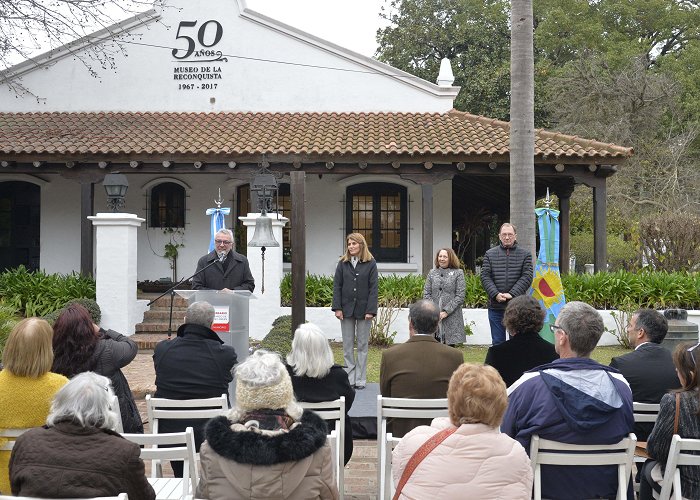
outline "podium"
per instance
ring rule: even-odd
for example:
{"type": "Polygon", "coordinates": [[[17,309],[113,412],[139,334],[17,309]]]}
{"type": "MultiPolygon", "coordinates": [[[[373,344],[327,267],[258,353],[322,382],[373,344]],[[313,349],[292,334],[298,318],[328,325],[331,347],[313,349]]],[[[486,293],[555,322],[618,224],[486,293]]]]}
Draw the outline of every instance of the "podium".
{"type": "MultiPolygon", "coordinates": [[[[238,364],[242,362],[249,356],[249,300],[257,298],[249,291],[238,290],[232,291],[204,290],[174,290],[178,295],[186,299],[189,304],[200,301],[209,302],[215,309],[215,318],[212,328],[226,345],[233,346],[236,352],[238,364]]],[[[231,404],[235,403],[235,383],[230,383],[229,388],[229,395],[231,404]]]]}

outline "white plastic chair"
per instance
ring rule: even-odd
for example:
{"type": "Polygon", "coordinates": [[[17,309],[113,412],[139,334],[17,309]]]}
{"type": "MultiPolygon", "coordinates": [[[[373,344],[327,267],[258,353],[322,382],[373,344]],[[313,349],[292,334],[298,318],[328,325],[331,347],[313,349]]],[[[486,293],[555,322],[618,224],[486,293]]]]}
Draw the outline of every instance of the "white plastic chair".
{"type": "Polygon", "coordinates": [[[16,438],[28,430],[30,428],[18,428],[14,429],[0,429],[0,451],[11,451],[14,446],[16,438]]]}
{"type": "Polygon", "coordinates": [[[631,476],[635,445],[637,440],[632,432],[628,437],[615,444],[605,445],[581,445],[564,443],[543,439],[536,435],[531,438],[530,458],[534,474],[534,489],[533,500],[542,500],[541,483],[541,465],[583,466],[608,465],[618,465],[618,483],[617,500],[626,500],[628,484],[631,476]]]}
{"type": "Polygon", "coordinates": [[[345,397],[341,396],[338,400],[312,403],[308,402],[297,402],[304,409],[310,410],[319,415],[323,420],[336,420],[334,439],[329,434],[329,441],[333,450],[333,454],[336,464],[336,480],[341,500],[344,496],[344,441],[346,433],[345,424],[345,397]],[[333,449],[333,439],[337,443],[333,449]]]}
{"type": "Polygon", "coordinates": [[[393,484],[391,472],[391,458],[394,447],[399,443],[400,439],[392,437],[391,433],[387,433],[387,418],[429,419],[448,416],[447,403],[447,398],[431,399],[390,398],[377,395],[377,459],[379,500],[391,499],[393,495],[393,484]]]}
{"type": "MultiPolygon", "coordinates": [[[[656,403],[647,403],[633,402],[633,415],[635,423],[655,423],[660,409],[660,404],[656,403]]],[[[635,454],[634,461],[638,468],[641,468],[642,464],[647,460],[647,457],[635,454]]],[[[639,493],[640,483],[635,480],[633,486],[635,492],[639,493]]]]}
{"type": "Polygon", "coordinates": [[[668,500],[672,498],[678,500],[682,499],[681,478],[679,466],[691,466],[700,467],[700,455],[695,455],[688,453],[692,451],[700,453],[700,439],[685,439],[676,434],[672,438],[665,470],[664,472],[661,492],[658,494],[653,490],[653,497],[662,500],[668,500]]]}
{"type": "Polygon", "coordinates": [[[195,494],[198,477],[195,461],[195,448],[193,428],[188,426],[185,432],[154,434],[122,434],[123,437],[141,446],[141,459],[146,460],[152,460],[149,482],[154,488],[157,500],[176,500],[183,499],[190,494],[195,494]],[[183,461],[183,478],[163,478],[161,469],[155,465],[165,460],[183,461]],[[174,447],[159,447],[163,445],[169,445],[174,447]]]}

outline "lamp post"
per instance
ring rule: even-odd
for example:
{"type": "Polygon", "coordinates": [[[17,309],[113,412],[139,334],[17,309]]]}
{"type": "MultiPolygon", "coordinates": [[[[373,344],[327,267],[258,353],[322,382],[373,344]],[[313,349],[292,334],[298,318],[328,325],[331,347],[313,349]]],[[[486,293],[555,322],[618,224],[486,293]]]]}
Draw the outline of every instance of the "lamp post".
{"type": "Polygon", "coordinates": [[[116,173],[105,174],[105,177],[103,183],[108,199],[108,208],[114,213],[118,212],[125,207],[125,196],[128,189],[128,180],[124,174],[116,173]]]}

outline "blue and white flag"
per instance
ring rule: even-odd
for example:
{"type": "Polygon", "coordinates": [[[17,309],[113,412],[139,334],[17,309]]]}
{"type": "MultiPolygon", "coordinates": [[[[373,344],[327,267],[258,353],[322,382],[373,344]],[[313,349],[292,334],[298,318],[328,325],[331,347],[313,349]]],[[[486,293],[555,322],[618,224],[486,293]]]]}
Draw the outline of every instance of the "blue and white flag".
{"type": "Polygon", "coordinates": [[[211,208],[206,210],[206,215],[211,216],[211,235],[209,249],[209,253],[215,249],[215,235],[220,229],[225,228],[225,216],[230,214],[231,209],[226,207],[222,208],[221,207],[217,208],[211,208]]]}

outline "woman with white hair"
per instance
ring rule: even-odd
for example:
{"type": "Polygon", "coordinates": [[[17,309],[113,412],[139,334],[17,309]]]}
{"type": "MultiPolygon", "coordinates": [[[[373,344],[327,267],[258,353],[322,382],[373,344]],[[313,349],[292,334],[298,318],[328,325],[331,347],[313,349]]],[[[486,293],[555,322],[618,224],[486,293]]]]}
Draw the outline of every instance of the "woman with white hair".
{"type": "MultiPolygon", "coordinates": [[[[351,424],[348,414],[355,397],[355,391],[350,385],[348,375],[342,367],[334,363],[333,354],[328,341],[322,331],[317,325],[310,323],[300,324],[295,332],[290,353],[287,357],[287,369],[291,377],[294,393],[297,401],[310,402],[323,402],[336,400],[344,395],[346,405],[344,451],[344,463],[348,463],[352,455],[353,449],[353,438],[351,424]]],[[[327,422],[331,431],[335,428],[335,421],[327,422]]]]}
{"type": "Polygon", "coordinates": [[[334,466],[326,436],[328,432],[326,424],[318,415],[302,409],[295,401],[290,378],[279,355],[259,349],[235,369],[236,392],[236,406],[226,415],[209,420],[205,430],[205,441],[200,449],[201,474],[196,497],[215,500],[258,499],[288,499],[292,500],[337,499],[339,495],[334,478],[334,466]]]}
{"type": "Polygon", "coordinates": [[[10,461],[10,478],[12,494],[16,496],[64,498],[86,498],[104,496],[115,496],[125,491],[130,499],[154,500],[155,494],[146,477],[144,464],[140,457],[140,449],[138,445],[125,439],[113,430],[116,426],[117,416],[109,407],[113,395],[109,379],[92,372],[84,372],[76,376],[56,393],[45,426],[29,430],[17,439],[10,461]]]}

